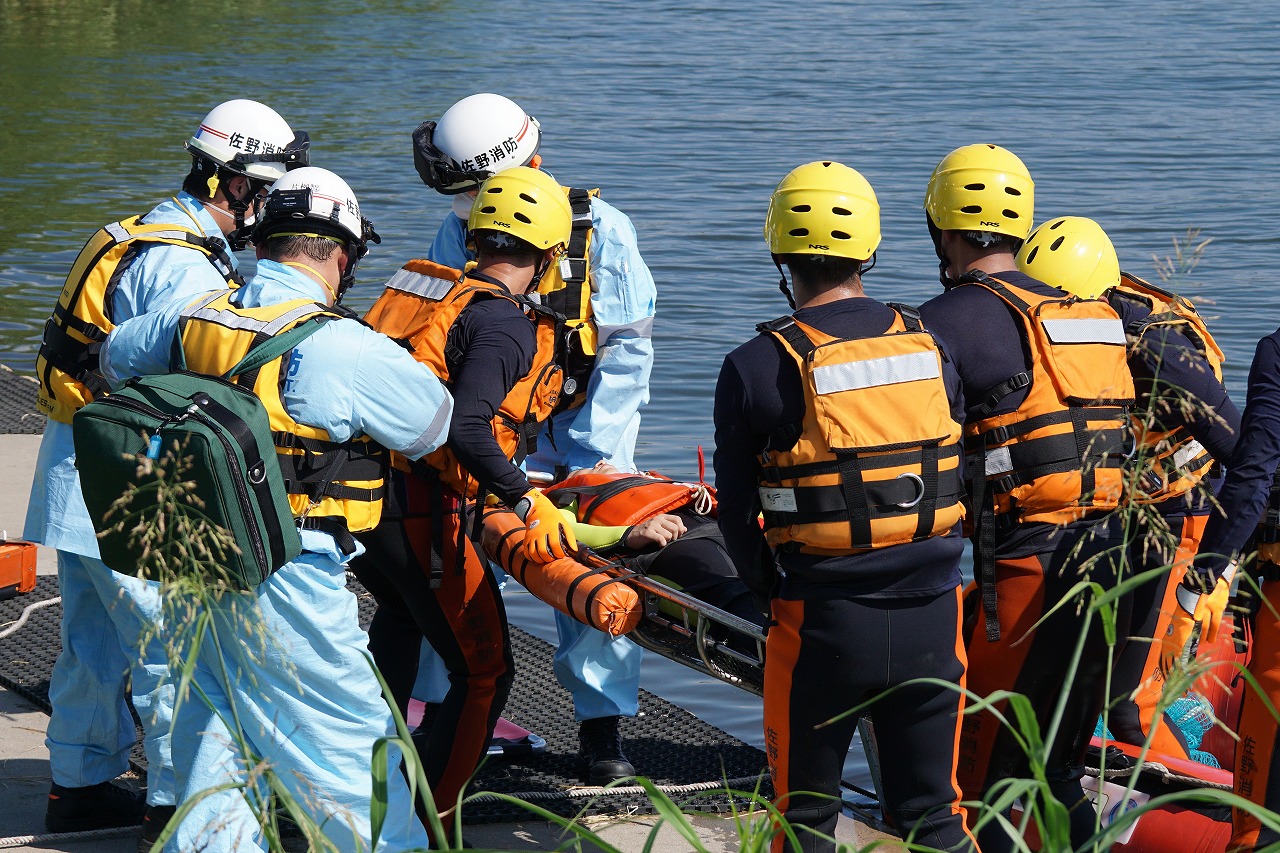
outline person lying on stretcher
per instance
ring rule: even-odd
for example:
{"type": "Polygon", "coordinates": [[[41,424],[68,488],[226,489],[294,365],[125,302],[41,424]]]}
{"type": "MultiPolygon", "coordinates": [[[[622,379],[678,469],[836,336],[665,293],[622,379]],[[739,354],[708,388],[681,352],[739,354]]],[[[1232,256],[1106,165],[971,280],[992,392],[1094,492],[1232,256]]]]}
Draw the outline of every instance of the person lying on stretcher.
{"type": "Polygon", "coordinates": [[[753,605],[751,595],[738,576],[727,553],[715,518],[716,506],[714,490],[704,484],[677,483],[659,475],[624,473],[603,461],[588,471],[580,471],[545,491],[547,495],[572,521],[577,541],[606,557],[619,557],[631,568],[744,620],[763,626],[767,618],[753,605]]]}

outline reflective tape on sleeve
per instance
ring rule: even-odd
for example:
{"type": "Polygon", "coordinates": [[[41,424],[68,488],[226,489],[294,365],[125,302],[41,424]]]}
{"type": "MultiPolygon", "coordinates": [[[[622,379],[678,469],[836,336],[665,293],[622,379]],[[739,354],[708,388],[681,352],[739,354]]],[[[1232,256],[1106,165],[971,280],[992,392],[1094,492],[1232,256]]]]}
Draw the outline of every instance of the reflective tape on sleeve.
{"type": "Polygon", "coordinates": [[[454,282],[404,269],[399,269],[386,284],[387,288],[415,294],[430,299],[440,300],[448,293],[454,282]]]}
{"type": "Polygon", "coordinates": [[[758,490],[762,507],[765,511],[774,512],[797,512],[797,504],[794,490],[790,488],[776,488],[760,487],[758,490]]]}
{"type": "Polygon", "coordinates": [[[937,356],[932,350],[815,367],[813,373],[817,393],[822,395],[940,377],[940,368],[937,356]]]}
{"type": "Polygon", "coordinates": [[[1050,340],[1056,344],[1087,344],[1092,343],[1126,345],[1123,323],[1118,319],[1096,318],[1094,319],[1047,319],[1043,321],[1043,326],[1050,340]]]}

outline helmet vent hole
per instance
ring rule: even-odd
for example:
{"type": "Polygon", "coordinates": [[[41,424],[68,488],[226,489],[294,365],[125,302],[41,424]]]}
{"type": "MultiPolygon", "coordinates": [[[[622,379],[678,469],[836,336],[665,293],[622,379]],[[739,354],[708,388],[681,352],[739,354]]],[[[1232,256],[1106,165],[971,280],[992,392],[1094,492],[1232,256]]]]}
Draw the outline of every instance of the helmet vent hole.
{"type": "Polygon", "coordinates": [[[961,213],[972,214],[978,214],[982,212],[982,207],[979,205],[969,205],[961,208],[961,213]]]}
{"type": "Polygon", "coordinates": [[[847,240],[851,239],[851,235],[845,232],[837,230],[832,230],[831,235],[834,239],[841,240],[847,240]]]}
{"type": "Polygon", "coordinates": [[[1060,219],[1055,221],[1049,225],[1049,230],[1055,230],[1065,224],[1065,219],[1060,219]]]}
{"type": "Polygon", "coordinates": [[[522,213],[517,211],[513,214],[513,218],[525,224],[532,224],[531,220],[527,216],[522,213]]]}
{"type": "Polygon", "coordinates": [[[1003,215],[1011,219],[1019,219],[1019,214],[1015,211],[1008,209],[1003,210],[1003,215]]]}
{"type": "Polygon", "coordinates": [[[494,186],[487,189],[485,193],[494,194],[499,194],[503,192],[503,188],[500,186],[494,186]]]}
{"type": "Polygon", "coordinates": [[[972,191],[981,191],[985,189],[985,184],[981,183],[973,183],[965,185],[964,189],[972,191]]]}
{"type": "Polygon", "coordinates": [[[1033,248],[1028,254],[1026,258],[1026,263],[1029,264],[1033,263],[1039,249],[1039,246],[1033,248]]]}
{"type": "Polygon", "coordinates": [[[491,205],[487,205],[481,208],[481,213],[488,215],[496,212],[496,207],[491,205]]]}
{"type": "Polygon", "coordinates": [[[537,199],[527,194],[522,192],[520,194],[520,198],[525,201],[532,204],[538,204],[537,199]]]}
{"type": "Polygon", "coordinates": [[[792,229],[788,232],[790,236],[797,237],[805,237],[809,235],[809,230],[805,228],[796,228],[792,229]]]}
{"type": "Polygon", "coordinates": [[[836,215],[843,216],[848,216],[853,215],[851,211],[847,209],[839,207],[832,207],[832,213],[836,215]]]}
{"type": "Polygon", "coordinates": [[[811,206],[806,204],[804,205],[797,205],[792,207],[791,210],[792,212],[801,213],[811,212],[811,206]]]}
{"type": "Polygon", "coordinates": [[[1065,235],[1059,237],[1051,243],[1049,249],[1052,251],[1057,251],[1064,241],[1065,235]]]}
{"type": "Polygon", "coordinates": [[[1004,189],[1006,193],[1010,195],[1020,197],[1022,193],[1017,189],[1011,186],[1006,186],[1004,189]]]}

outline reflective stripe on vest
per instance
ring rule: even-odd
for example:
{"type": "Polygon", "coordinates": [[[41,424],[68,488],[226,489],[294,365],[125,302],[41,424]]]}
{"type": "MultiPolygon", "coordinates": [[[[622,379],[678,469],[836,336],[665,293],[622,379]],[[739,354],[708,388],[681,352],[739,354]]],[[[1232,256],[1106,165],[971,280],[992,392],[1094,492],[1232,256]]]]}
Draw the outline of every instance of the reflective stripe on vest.
{"type": "Polygon", "coordinates": [[[774,337],[796,364],[805,394],[805,411],[799,437],[776,435],[770,441],[791,441],[789,446],[762,454],[758,486],[767,540],[779,550],[831,555],[848,554],[921,540],[950,532],[964,515],[959,425],[954,421],[941,372],[942,355],[933,336],[924,331],[914,310],[894,305],[899,314],[885,334],[861,339],[839,339],[788,317],[759,325],[759,330],[774,337]]]}
{"type": "Polygon", "coordinates": [[[1123,466],[1133,446],[1127,417],[1135,395],[1127,364],[1123,324],[1106,300],[1047,296],[1019,288],[992,276],[973,272],[962,279],[963,285],[983,287],[1000,297],[1019,317],[1023,344],[1031,354],[1031,369],[999,385],[981,408],[987,412],[997,409],[1002,399],[1017,390],[1028,389],[1026,397],[1014,412],[977,419],[965,426],[966,442],[993,496],[995,514],[1014,514],[1019,521],[1058,523],[1074,520],[1093,509],[1112,509],[1118,505],[1123,487],[1123,466]]]}
{"type": "MultiPolygon", "coordinates": [[[[355,436],[344,442],[334,442],[326,430],[296,422],[286,410],[282,397],[286,361],[284,355],[232,380],[253,390],[268,411],[275,447],[289,496],[290,507],[301,526],[324,530],[337,536],[371,530],[379,523],[384,496],[388,452],[366,436],[355,436]]],[[[299,299],[247,309],[231,304],[232,291],[199,298],[184,310],[179,322],[182,352],[189,370],[220,376],[237,364],[253,346],[320,315],[338,316],[329,308],[310,299],[299,299]]]]}
{"type": "MultiPolygon", "coordinates": [[[[412,260],[396,275],[406,287],[388,287],[364,318],[376,330],[407,342],[416,360],[426,365],[447,387],[451,381],[450,332],[463,310],[478,298],[506,298],[521,308],[535,326],[537,348],[529,371],[507,393],[492,421],[493,435],[504,455],[518,463],[535,450],[540,424],[551,414],[559,398],[563,373],[555,359],[561,323],[547,312],[526,299],[514,297],[502,286],[477,278],[465,278],[460,271],[427,261],[412,260]],[[450,284],[438,299],[427,295],[437,287],[430,282],[446,282],[450,284]]],[[[461,466],[451,448],[441,447],[412,466],[397,455],[393,461],[401,470],[436,471],[441,480],[460,495],[473,496],[478,492],[478,482],[461,466]]]]}
{"type": "Polygon", "coordinates": [[[110,297],[114,286],[141,247],[160,244],[189,248],[204,255],[217,272],[231,287],[242,283],[220,237],[207,237],[193,230],[170,224],[143,224],[139,215],[100,228],[86,243],[73,264],[50,319],[46,322],[35,370],[40,386],[37,395],[38,408],[52,419],[68,424],[77,410],[108,389],[97,368],[100,345],[115,325],[110,316],[110,297]]]}

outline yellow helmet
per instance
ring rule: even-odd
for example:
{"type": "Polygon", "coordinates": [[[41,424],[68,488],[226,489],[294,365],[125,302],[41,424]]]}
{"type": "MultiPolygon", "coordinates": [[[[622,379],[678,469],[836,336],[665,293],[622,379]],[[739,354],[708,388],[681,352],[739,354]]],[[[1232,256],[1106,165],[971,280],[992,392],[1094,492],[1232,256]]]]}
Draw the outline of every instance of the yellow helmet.
{"type": "Polygon", "coordinates": [[[1025,273],[1050,285],[1083,298],[1095,298],[1120,283],[1120,268],[1116,252],[1108,236],[1094,220],[1082,217],[1068,216],[1051,220],[1038,227],[1024,243],[1016,256],[1017,267],[1025,273]]]}
{"type": "Polygon", "coordinates": [[[481,184],[468,219],[468,229],[472,231],[486,229],[510,234],[542,250],[568,244],[572,226],[572,212],[565,190],[546,173],[527,167],[514,167],[492,175],[481,184]]]}
{"type": "Polygon", "coordinates": [[[923,205],[931,221],[939,230],[985,231],[1025,239],[1032,228],[1034,182],[1022,161],[1010,151],[992,144],[976,144],[959,148],[947,155],[938,165],[930,178],[923,205]]]}
{"type": "Polygon", "coordinates": [[[871,258],[881,240],[879,206],[873,189],[863,176],[854,169],[833,161],[819,161],[797,167],[779,183],[771,198],[764,228],[766,241],[772,254],[805,254],[826,255],[864,261],[871,258]]]}

